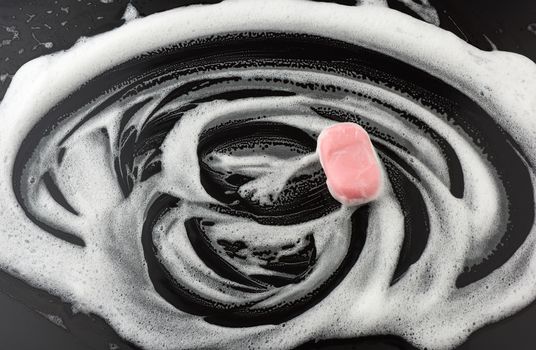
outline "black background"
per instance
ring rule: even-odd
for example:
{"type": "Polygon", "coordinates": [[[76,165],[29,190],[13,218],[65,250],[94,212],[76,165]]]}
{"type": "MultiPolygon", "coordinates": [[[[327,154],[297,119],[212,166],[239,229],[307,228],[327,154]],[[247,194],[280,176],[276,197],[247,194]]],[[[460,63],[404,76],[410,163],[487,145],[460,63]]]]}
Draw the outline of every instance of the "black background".
{"type": "MultiPolygon", "coordinates": [[[[71,47],[80,36],[92,36],[119,26],[124,22],[121,18],[128,3],[124,0],[103,1],[71,0],[0,0],[0,101],[4,95],[12,76],[22,64],[36,57],[71,47]]],[[[5,274],[0,274],[0,350],[25,349],[61,350],[66,349],[129,349],[134,347],[121,341],[109,327],[97,317],[77,314],[73,315],[69,307],[56,298],[37,290],[29,288],[23,283],[5,274]],[[66,329],[56,325],[34,310],[62,316],[65,320],[66,329]]],[[[520,53],[536,61],[536,2],[532,0],[441,0],[431,1],[439,13],[442,27],[453,32],[463,39],[480,48],[488,50],[492,48],[490,41],[500,49],[520,53]]],[[[475,332],[458,350],[505,349],[536,350],[536,303],[513,316],[475,332]]],[[[300,349],[414,349],[401,339],[390,337],[372,337],[363,339],[335,340],[304,344],[300,349]]],[[[197,3],[215,3],[219,0],[176,0],[132,0],[133,4],[142,16],[172,8],[197,3]]],[[[390,0],[388,5],[411,15],[415,15],[396,0],[390,0]]],[[[340,0],[335,2],[344,4],[356,2],[340,0]]]]}

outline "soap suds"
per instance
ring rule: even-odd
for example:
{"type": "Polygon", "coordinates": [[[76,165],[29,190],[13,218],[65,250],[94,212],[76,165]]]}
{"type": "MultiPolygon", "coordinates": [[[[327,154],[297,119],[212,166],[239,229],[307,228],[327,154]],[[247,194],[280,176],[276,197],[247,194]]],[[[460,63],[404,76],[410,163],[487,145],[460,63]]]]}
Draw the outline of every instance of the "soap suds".
{"type": "Polygon", "coordinates": [[[387,8],[375,6],[352,7],[287,0],[258,1],[238,0],[177,9],[130,21],[116,30],[80,41],[72,49],[36,59],[17,72],[0,107],[0,152],[5,158],[0,171],[1,269],[72,304],[74,309],[103,317],[122,337],[145,349],[197,348],[292,348],[308,340],[387,334],[400,335],[422,349],[452,349],[476,329],[517,312],[536,298],[536,257],[534,223],[514,215],[525,207],[534,214],[535,114],[536,65],[524,57],[510,53],[480,51],[447,32],[387,8]],[[326,127],[340,121],[355,121],[368,131],[387,172],[383,194],[367,207],[347,208],[331,201],[314,154],[317,136],[326,127]],[[477,270],[506,232],[519,241],[505,261],[488,273],[477,270]],[[424,242],[418,260],[401,263],[405,237],[412,228],[424,242]],[[121,63],[151,62],[146,72],[121,63]],[[455,104],[432,86],[439,86],[458,97],[455,104]],[[416,74],[431,86],[407,83],[416,74]],[[345,52],[348,60],[332,59],[331,52],[345,52]],[[392,62],[366,49],[395,58],[392,62]],[[165,64],[158,60],[166,55],[174,59],[165,64]],[[401,70],[387,72],[394,61],[401,70]]]}
{"type": "Polygon", "coordinates": [[[125,21],[130,21],[139,17],[139,14],[136,8],[133,4],[129,2],[126,7],[125,10],[125,11],[122,17],[125,21]]]}
{"type": "Polygon", "coordinates": [[[528,30],[532,33],[536,35],[536,23],[532,23],[527,26],[527,30],[528,30]]]}

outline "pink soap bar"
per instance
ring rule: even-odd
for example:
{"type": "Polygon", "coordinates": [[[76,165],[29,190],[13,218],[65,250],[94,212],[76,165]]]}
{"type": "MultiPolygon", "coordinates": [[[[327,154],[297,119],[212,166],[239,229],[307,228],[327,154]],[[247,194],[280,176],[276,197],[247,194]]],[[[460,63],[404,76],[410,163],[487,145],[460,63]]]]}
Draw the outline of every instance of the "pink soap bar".
{"type": "Polygon", "coordinates": [[[317,151],[322,166],[327,177],[327,186],[333,197],[343,204],[348,205],[359,205],[376,199],[382,190],[383,174],[379,161],[367,132],[359,125],[352,123],[340,123],[323,130],[318,138],[317,151]]]}

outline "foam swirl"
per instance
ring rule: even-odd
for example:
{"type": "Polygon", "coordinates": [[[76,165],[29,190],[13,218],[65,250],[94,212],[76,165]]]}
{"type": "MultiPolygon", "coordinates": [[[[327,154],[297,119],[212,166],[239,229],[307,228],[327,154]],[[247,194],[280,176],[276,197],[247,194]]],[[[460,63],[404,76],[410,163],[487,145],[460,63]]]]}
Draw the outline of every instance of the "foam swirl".
{"type": "Polygon", "coordinates": [[[112,32],[82,42],[63,54],[36,60],[19,71],[0,109],[0,117],[8,124],[0,133],[0,149],[6,156],[0,180],[2,194],[7,198],[0,217],[9,250],[0,254],[1,267],[69,301],[82,310],[102,315],[122,336],[144,347],[175,348],[249,346],[256,348],[291,347],[310,338],[344,337],[383,333],[400,334],[421,347],[450,348],[464,339],[472,330],[521,308],[534,299],[534,140],[534,99],[526,96],[535,83],[525,72],[536,72],[535,64],[514,54],[481,52],[436,28],[385,8],[349,8],[289,1],[284,6],[232,0],[221,4],[175,10],[133,21],[112,32]],[[358,123],[368,131],[386,172],[384,193],[376,202],[355,209],[342,206],[329,195],[321,168],[314,155],[317,134],[328,125],[348,121],[358,123]],[[16,102],[26,92],[34,103],[22,107],[16,102]],[[212,25],[197,25],[216,14],[223,19],[212,25]],[[162,34],[157,38],[143,34],[150,29],[162,34]],[[331,14],[319,22],[317,17],[328,8],[331,14]],[[33,88],[27,80],[38,72],[33,88]],[[64,76],[50,80],[60,70],[64,76]],[[288,19],[293,12],[303,16],[288,19]]]}

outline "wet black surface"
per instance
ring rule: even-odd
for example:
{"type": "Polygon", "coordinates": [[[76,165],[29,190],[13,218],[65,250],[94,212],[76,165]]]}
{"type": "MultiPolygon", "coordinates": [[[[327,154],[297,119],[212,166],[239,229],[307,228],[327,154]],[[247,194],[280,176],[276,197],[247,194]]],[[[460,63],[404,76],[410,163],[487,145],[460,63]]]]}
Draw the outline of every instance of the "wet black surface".
{"type": "MultiPolygon", "coordinates": [[[[5,92],[11,77],[21,65],[33,58],[69,47],[81,36],[90,36],[106,31],[123,23],[122,17],[127,1],[104,2],[98,1],[30,1],[0,0],[0,100],[5,92]]],[[[105,323],[96,317],[75,314],[58,299],[38,290],[33,289],[12,277],[2,274],[0,278],[0,349],[128,349],[134,347],[121,341],[105,323]],[[42,313],[60,316],[65,320],[62,327],[50,322],[42,313]]],[[[517,52],[536,60],[536,34],[531,30],[531,23],[536,22],[536,5],[529,1],[512,1],[508,2],[477,0],[473,1],[451,0],[432,3],[439,11],[442,26],[480,48],[489,49],[495,44],[499,49],[517,52]]],[[[536,349],[536,334],[531,330],[536,321],[536,304],[532,306],[512,317],[478,331],[459,349],[466,350],[515,348],[520,349],[536,349]]],[[[299,349],[414,349],[401,339],[390,337],[373,337],[363,339],[343,340],[332,340],[305,344],[299,349]]],[[[147,15],[183,4],[191,4],[195,1],[141,1],[131,1],[141,15],[147,15]]],[[[388,2],[391,6],[411,14],[411,12],[394,0],[388,2]]],[[[220,1],[197,1],[196,3],[212,3],[220,1]]],[[[343,4],[347,1],[335,1],[343,4]]]]}

